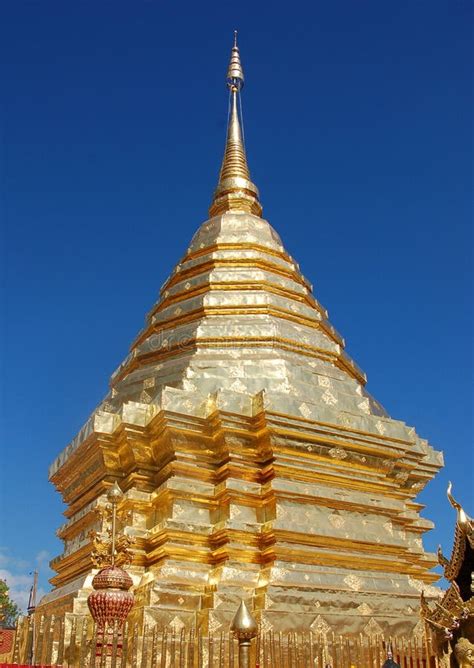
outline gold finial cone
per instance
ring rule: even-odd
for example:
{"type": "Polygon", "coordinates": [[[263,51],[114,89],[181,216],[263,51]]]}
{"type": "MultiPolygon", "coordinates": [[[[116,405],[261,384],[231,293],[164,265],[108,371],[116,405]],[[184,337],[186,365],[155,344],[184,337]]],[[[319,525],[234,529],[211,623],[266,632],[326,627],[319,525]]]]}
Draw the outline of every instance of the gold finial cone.
{"type": "Polygon", "coordinates": [[[251,180],[246,155],[238,107],[238,97],[244,82],[244,75],[240,60],[239,50],[235,42],[232,49],[230,62],[227,74],[227,81],[230,91],[231,101],[230,112],[225,150],[218,183],[209,212],[211,217],[230,211],[244,211],[261,217],[262,209],[259,200],[258,190],[251,180]]]}
{"type": "Polygon", "coordinates": [[[230,627],[236,638],[243,640],[249,640],[255,637],[258,631],[258,624],[243,600],[242,600],[230,627]]]}

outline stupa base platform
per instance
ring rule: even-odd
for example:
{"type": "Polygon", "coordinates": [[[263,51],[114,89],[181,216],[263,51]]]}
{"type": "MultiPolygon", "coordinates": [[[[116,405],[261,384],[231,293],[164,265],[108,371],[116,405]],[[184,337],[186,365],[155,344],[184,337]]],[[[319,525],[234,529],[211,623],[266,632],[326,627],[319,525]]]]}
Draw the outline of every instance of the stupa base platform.
{"type": "Polygon", "coordinates": [[[112,480],[119,479],[125,494],[120,506],[127,515],[126,532],[135,539],[130,569],[137,601],[131,618],[141,624],[177,625],[226,629],[241,599],[250,600],[263,627],[280,632],[326,625],[337,633],[362,633],[365,629],[394,634],[412,632],[416,625],[421,590],[430,598],[440,594],[431,584],[438,577],[429,571],[437,559],[423,551],[420,535],[433,525],[418,515],[420,507],[411,497],[439,465],[437,454],[402,423],[385,419],[384,434],[379,428],[382,417],[366,415],[363,434],[355,418],[341,430],[336,409],[312,405],[314,419],[274,412],[283,398],[260,394],[253,397],[225,391],[204,402],[195,394],[170,388],[162,393],[160,410],[130,402],[121,416],[100,416],[87,440],[72,452],[52,477],[59,486],[76,474],[78,463],[90,471],[88,480],[82,480],[91,499],[80,497],[82,510],[75,512],[59,532],[75,549],[52,562],[57,574],[52,581],[55,587],[39,607],[57,614],[55,604],[76,614],[84,614],[92,576],[89,531],[96,527],[102,489],[107,490],[112,480]],[[229,412],[247,405],[248,413],[229,412]]]}

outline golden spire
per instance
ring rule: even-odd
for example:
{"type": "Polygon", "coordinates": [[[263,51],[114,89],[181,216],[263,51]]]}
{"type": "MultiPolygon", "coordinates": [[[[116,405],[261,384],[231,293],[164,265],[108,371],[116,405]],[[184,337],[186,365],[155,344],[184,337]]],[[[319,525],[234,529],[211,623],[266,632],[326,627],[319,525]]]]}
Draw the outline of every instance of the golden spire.
{"type": "Polygon", "coordinates": [[[234,43],[231,53],[231,57],[227,73],[227,82],[230,92],[230,113],[225,151],[218,183],[209,212],[211,217],[233,210],[245,211],[260,216],[263,211],[259,201],[259,195],[257,187],[252,183],[246,157],[239,114],[239,96],[244,84],[244,76],[237,44],[237,30],[234,34],[234,43]]]}

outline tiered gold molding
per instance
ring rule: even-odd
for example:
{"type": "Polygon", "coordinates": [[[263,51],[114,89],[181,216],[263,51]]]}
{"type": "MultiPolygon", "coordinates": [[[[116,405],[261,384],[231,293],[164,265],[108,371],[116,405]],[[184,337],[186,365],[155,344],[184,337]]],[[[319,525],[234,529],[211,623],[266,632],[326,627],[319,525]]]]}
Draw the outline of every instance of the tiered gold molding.
{"type": "Polygon", "coordinates": [[[329,361],[350,374],[362,384],[366,382],[366,376],[344,352],[344,341],[327,319],[328,314],[311,293],[311,286],[299,271],[294,261],[284,250],[275,234],[266,221],[258,221],[252,216],[236,218],[239,214],[230,214],[213,220],[203,226],[182,262],[178,265],[162,291],[162,298],[148,315],[147,325],[134,342],[130,355],[113,376],[113,386],[129,376],[131,372],[146,368],[153,362],[162,362],[196,350],[230,347],[280,348],[304,356],[304,364],[310,363],[311,358],[329,361]],[[244,241],[235,243],[235,227],[241,227],[244,236],[257,238],[260,234],[264,245],[244,241]],[[215,319],[220,330],[216,337],[213,325],[200,332],[200,326],[215,319]],[[235,322],[236,328],[227,327],[228,322],[235,322]],[[223,329],[218,319],[226,318],[223,329]],[[250,316],[256,316],[252,325],[250,316]]]}
{"type": "MultiPolygon", "coordinates": [[[[87,586],[75,598],[68,585],[90,576],[91,568],[85,517],[93,527],[91,508],[101,499],[110,481],[119,475],[133,519],[128,531],[137,537],[134,565],[130,570],[137,585],[139,607],[134,613],[169,624],[177,617],[184,623],[227,623],[241,594],[254,594],[262,620],[276,628],[309,627],[319,613],[335,629],[360,632],[371,616],[385,629],[405,631],[415,626],[419,592],[437,577],[428,572],[435,560],[424,553],[419,538],[431,524],[418,518],[419,505],[412,501],[418,484],[431,476],[435,465],[420,464],[423,458],[412,453],[413,444],[345,428],[344,432],[325,424],[279,415],[264,407],[265,396],[255,396],[245,415],[232,414],[219,406],[230,400],[224,393],[211,398],[200,417],[163,408],[145,425],[138,405],[109,433],[108,415],[97,416],[96,430],[52,477],[71,509],[78,502],[77,483],[84,490],[75,514],[60,532],[71,552],[54,563],[57,573],[49,607],[54,612],[64,593],[74,611],[81,612],[87,586]],[[408,474],[405,484],[399,485],[400,472],[408,474]]],[[[176,400],[176,390],[163,403],[176,400]]]]}

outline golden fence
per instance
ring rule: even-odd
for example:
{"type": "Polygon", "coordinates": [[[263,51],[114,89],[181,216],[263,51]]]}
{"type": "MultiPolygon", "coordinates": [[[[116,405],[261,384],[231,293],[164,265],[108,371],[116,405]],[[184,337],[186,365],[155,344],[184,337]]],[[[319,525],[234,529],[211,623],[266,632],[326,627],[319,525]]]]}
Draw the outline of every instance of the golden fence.
{"type": "MultiPolygon", "coordinates": [[[[68,668],[239,668],[238,644],[229,632],[206,634],[197,629],[146,627],[141,632],[138,626],[126,625],[121,634],[117,628],[110,632],[97,650],[97,630],[89,616],[76,616],[69,619],[42,618],[33,623],[33,618],[24,618],[19,621],[13,647],[11,660],[13,664],[30,664],[68,668]]],[[[369,668],[381,668],[387,657],[387,643],[392,642],[394,658],[402,668],[429,668],[439,666],[429,638],[417,638],[349,637],[315,634],[309,631],[290,633],[260,633],[252,643],[250,667],[255,668],[369,668]]]]}

